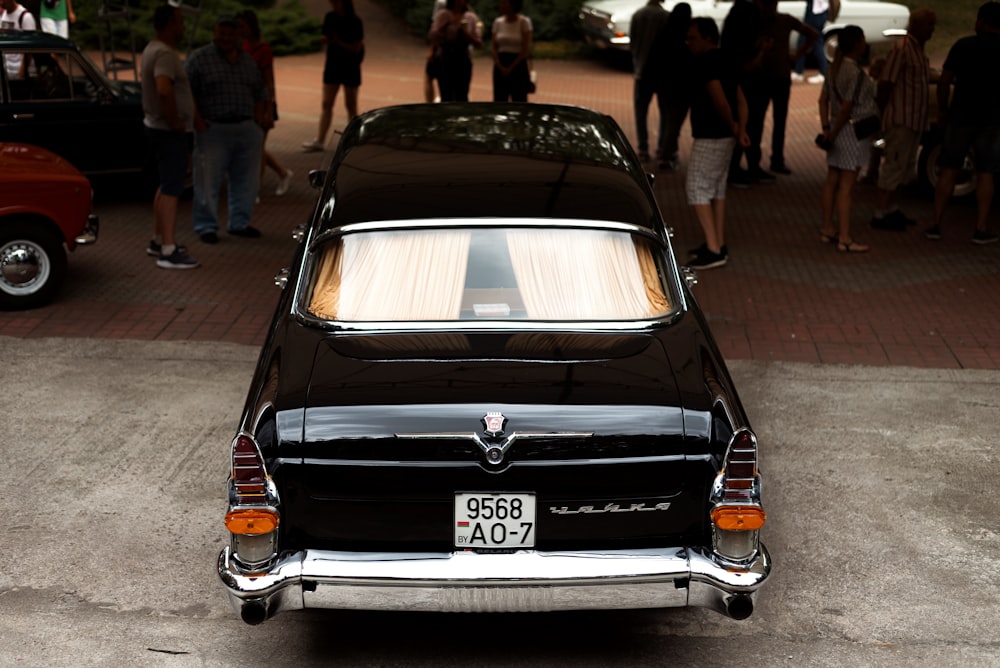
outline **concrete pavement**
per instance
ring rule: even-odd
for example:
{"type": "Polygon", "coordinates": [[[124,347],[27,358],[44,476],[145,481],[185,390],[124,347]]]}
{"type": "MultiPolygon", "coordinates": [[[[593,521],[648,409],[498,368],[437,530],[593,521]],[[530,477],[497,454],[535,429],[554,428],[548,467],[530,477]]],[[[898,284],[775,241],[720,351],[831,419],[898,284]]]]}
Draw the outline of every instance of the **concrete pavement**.
{"type": "Polygon", "coordinates": [[[0,338],[6,372],[0,407],[3,423],[0,517],[0,665],[5,666],[393,666],[575,666],[758,666],[982,668],[1000,666],[1000,543],[994,489],[1000,469],[991,428],[1000,418],[1000,371],[885,368],[735,361],[732,372],[760,438],[768,523],[762,533],[776,564],[753,618],[741,623],[699,609],[567,614],[462,615],[290,612],[255,628],[238,621],[214,572],[215,557],[223,544],[227,455],[256,357],[254,346],[186,341],[115,341],[95,339],[0,338]]]}

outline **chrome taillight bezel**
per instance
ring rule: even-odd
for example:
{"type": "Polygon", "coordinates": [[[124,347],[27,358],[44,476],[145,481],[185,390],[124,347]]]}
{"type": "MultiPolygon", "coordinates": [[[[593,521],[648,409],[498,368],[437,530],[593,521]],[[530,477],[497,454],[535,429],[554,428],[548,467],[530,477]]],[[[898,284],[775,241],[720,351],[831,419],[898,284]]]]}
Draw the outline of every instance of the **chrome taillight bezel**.
{"type": "MultiPolygon", "coordinates": [[[[277,488],[267,471],[258,443],[250,434],[241,431],[233,440],[231,448],[231,470],[228,482],[228,507],[227,516],[235,511],[248,510],[260,510],[272,512],[280,519],[280,500],[277,488]]],[[[245,572],[260,572],[266,570],[276,559],[279,549],[278,528],[262,534],[229,533],[232,556],[235,565],[245,572]]]]}
{"type": "MultiPolygon", "coordinates": [[[[708,514],[718,507],[745,508],[751,511],[762,511],[761,498],[761,480],[758,468],[758,445],[756,435],[747,427],[736,429],[729,441],[721,469],[714,480],[708,514]]],[[[738,566],[756,558],[760,550],[759,529],[739,530],[729,530],[721,528],[711,521],[713,551],[721,561],[738,566]]]]}

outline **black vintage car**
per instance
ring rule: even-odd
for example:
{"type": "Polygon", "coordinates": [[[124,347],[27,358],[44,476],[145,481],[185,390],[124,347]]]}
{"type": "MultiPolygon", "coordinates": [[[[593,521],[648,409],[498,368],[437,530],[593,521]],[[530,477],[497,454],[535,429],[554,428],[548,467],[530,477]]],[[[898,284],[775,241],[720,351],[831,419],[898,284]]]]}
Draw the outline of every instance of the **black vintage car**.
{"type": "Polygon", "coordinates": [[[605,608],[707,607],[739,620],[748,617],[772,565],[758,535],[766,517],[761,505],[757,440],[707,326],[679,270],[647,178],[619,127],[607,116],[579,108],[544,105],[449,104],[390,107],[358,116],[346,128],[289,271],[278,274],[284,287],[234,441],[225,520],[231,539],[218,558],[218,572],[244,622],[259,623],[280,610],[322,608],[448,611],[538,611],[605,608]]]}
{"type": "Polygon", "coordinates": [[[0,141],[14,141],[40,146],[62,157],[90,178],[133,173],[139,175],[152,167],[147,156],[140,86],[137,82],[109,80],[73,43],[58,36],[40,32],[1,30],[0,35],[0,58],[5,66],[0,69],[0,141]]]}

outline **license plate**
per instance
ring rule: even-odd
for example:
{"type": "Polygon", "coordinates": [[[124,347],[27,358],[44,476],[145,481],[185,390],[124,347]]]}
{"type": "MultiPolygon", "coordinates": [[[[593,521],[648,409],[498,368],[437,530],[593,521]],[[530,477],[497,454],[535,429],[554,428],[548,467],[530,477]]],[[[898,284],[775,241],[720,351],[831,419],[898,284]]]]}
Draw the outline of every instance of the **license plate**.
{"type": "Polygon", "coordinates": [[[455,522],[454,545],[460,548],[529,548],[535,545],[536,506],[534,494],[487,493],[456,493],[454,510],[455,522]]]}

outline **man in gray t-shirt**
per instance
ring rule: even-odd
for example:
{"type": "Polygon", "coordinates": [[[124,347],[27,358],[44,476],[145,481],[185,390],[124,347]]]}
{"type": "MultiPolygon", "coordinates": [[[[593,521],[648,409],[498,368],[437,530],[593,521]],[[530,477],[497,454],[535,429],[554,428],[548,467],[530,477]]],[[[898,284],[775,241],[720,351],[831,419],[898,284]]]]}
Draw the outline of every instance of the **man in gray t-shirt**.
{"type": "Polygon", "coordinates": [[[184,20],[181,10],[165,3],[154,11],[156,38],[147,45],[142,54],[141,67],[142,97],[146,132],[152,150],[155,154],[159,177],[159,185],[154,200],[154,236],[147,249],[147,254],[158,257],[156,266],[167,269],[187,269],[199,266],[198,262],[189,256],[184,247],[176,244],[175,237],[179,196],[183,193],[195,115],[195,106],[186,71],[174,47],[184,36],[184,20]]]}

